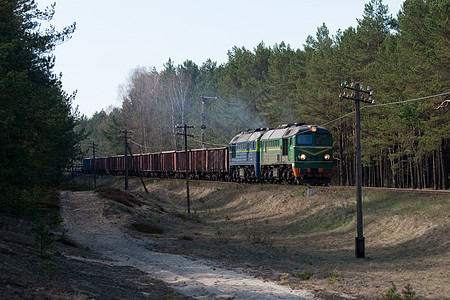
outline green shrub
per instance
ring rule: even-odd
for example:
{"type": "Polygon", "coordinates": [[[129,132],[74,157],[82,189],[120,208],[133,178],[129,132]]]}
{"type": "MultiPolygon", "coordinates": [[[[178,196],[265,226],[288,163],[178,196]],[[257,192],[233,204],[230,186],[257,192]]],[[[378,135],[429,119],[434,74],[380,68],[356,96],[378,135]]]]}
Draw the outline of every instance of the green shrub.
{"type": "Polygon", "coordinates": [[[314,271],[311,269],[306,269],[305,271],[300,273],[298,272],[293,272],[293,276],[300,279],[301,280],[308,280],[314,275],[314,271]]]}
{"type": "Polygon", "coordinates": [[[35,234],[35,248],[39,250],[41,258],[44,258],[48,256],[47,251],[51,246],[53,242],[53,239],[47,227],[47,225],[42,222],[40,222],[36,227],[34,230],[35,234]]]}
{"type": "Polygon", "coordinates": [[[397,290],[397,289],[396,285],[392,282],[391,288],[388,291],[384,296],[383,298],[385,299],[400,300],[414,300],[418,299],[415,294],[416,294],[413,290],[411,285],[408,283],[401,292],[401,295],[397,290]]]}
{"type": "Polygon", "coordinates": [[[336,283],[340,281],[339,274],[337,270],[334,270],[331,275],[328,279],[328,283],[331,284],[332,284],[336,283]]]}

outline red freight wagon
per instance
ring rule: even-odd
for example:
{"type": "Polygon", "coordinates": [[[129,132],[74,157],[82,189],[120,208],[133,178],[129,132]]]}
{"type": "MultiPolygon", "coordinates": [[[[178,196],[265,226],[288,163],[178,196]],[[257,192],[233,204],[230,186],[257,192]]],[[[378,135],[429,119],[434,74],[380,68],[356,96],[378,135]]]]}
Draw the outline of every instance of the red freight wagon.
{"type": "Polygon", "coordinates": [[[121,173],[120,164],[120,157],[122,156],[113,156],[109,159],[107,167],[109,172],[112,174],[119,174],[121,173]]]}
{"type": "MultiPolygon", "coordinates": [[[[117,157],[118,173],[123,174],[125,171],[125,156],[123,155],[118,155],[120,156],[115,156],[117,157]]],[[[133,162],[132,157],[128,155],[127,157],[128,165],[128,169],[130,173],[133,169],[133,162]]]]}
{"type": "Polygon", "coordinates": [[[125,156],[123,155],[119,155],[121,156],[116,156],[116,162],[118,173],[119,174],[120,174],[125,171],[125,156]]]}
{"type": "Polygon", "coordinates": [[[220,179],[224,179],[224,175],[225,176],[228,169],[228,148],[224,147],[220,148],[207,149],[207,163],[206,170],[209,175],[210,179],[214,179],[216,180],[220,179]]]}
{"type": "MultiPolygon", "coordinates": [[[[175,162],[176,160],[176,164],[175,169],[178,174],[178,175],[182,177],[183,174],[181,174],[186,172],[186,152],[184,151],[176,151],[175,155],[176,157],[175,162]]],[[[189,158],[189,154],[188,152],[188,156],[189,158]]]]}
{"type": "Polygon", "coordinates": [[[190,158],[189,172],[193,173],[194,178],[203,178],[206,172],[206,150],[204,149],[195,149],[189,151],[189,160],[190,158]]]}
{"type": "Polygon", "coordinates": [[[112,171],[111,164],[113,160],[113,157],[107,157],[104,163],[105,173],[110,174],[111,174],[112,171]]]}
{"type": "Polygon", "coordinates": [[[150,153],[146,153],[144,154],[140,154],[139,157],[139,168],[142,173],[143,171],[143,174],[146,174],[151,171],[150,166],[151,166],[150,161],[150,153]]]}
{"type": "Polygon", "coordinates": [[[162,170],[161,159],[161,153],[153,153],[151,154],[150,155],[150,160],[149,158],[150,168],[149,168],[153,173],[154,175],[152,176],[161,176],[158,174],[160,174],[162,170]]]}
{"type": "Polygon", "coordinates": [[[102,174],[106,173],[106,162],[108,158],[106,157],[99,157],[101,158],[96,158],[96,169],[98,174],[102,174]]]}
{"type": "Polygon", "coordinates": [[[164,177],[172,177],[174,172],[175,172],[175,151],[169,151],[165,152],[161,152],[161,162],[162,172],[164,177]]]}
{"type": "Polygon", "coordinates": [[[228,156],[227,158],[228,149],[224,147],[222,148],[207,149],[207,171],[210,172],[223,172],[227,170],[228,156]]]}

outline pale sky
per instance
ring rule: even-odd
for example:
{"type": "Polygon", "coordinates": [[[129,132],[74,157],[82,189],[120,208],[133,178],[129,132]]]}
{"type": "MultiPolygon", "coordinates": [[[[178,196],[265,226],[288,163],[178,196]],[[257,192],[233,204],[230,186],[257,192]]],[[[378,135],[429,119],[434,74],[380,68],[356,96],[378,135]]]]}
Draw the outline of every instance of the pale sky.
{"type": "MultiPolygon", "coordinates": [[[[163,69],[163,65],[171,58],[176,66],[189,59],[200,66],[209,58],[219,64],[227,62],[227,52],[234,46],[243,47],[253,50],[262,40],[268,48],[283,41],[294,49],[302,49],[308,35],[315,36],[318,27],[325,23],[331,35],[335,35],[338,29],[344,30],[358,25],[356,19],[363,19],[364,5],[370,0],[271,0],[92,0],[57,0],[56,13],[52,22],[58,30],[75,22],[77,27],[72,39],[56,48],[56,61],[55,74],[62,73],[63,89],[70,94],[77,89],[77,95],[72,107],[78,107],[79,112],[90,117],[97,111],[113,106],[120,107],[119,86],[126,83],[131,71],[138,66],[154,67],[159,71],[163,69]]],[[[404,0],[383,0],[383,4],[389,6],[390,14],[396,17],[404,0]]],[[[49,0],[38,0],[40,7],[55,2],[49,0]]]]}

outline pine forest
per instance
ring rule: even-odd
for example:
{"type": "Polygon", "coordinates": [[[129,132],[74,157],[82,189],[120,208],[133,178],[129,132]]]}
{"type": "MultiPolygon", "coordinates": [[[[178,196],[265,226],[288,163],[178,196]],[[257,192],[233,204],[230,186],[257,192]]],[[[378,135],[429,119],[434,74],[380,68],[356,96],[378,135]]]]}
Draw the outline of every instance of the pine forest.
{"type": "MultiPolygon", "coordinates": [[[[207,147],[227,146],[231,138],[242,130],[264,127],[275,127],[281,124],[300,122],[325,126],[333,132],[335,160],[334,184],[355,185],[355,135],[354,102],[339,98],[341,81],[357,82],[373,90],[375,103],[361,106],[361,129],[363,169],[363,185],[371,186],[449,189],[450,160],[450,111],[449,107],[450,67],[449,27],[450,3],[444,0],[406,0],[395,19],[381,0],[372,0],[367,3],[356,28],[349,28],[331,35],[325,23],[306,39],[303,49],[293,49],[284,41],[269,47],[262,42],[251,49],[234,46],[228,53],[228,61],[220,65],[210,59],[199,66],[188,59],[177,66],[170,58],[161,72],[152,67],[141,67],[133,69],[127,81],[121,87],[122,106],[97,113],[90,119],[83,118],[80,126],[90,134],[87,140],[98,143],[100,155],[123,154],[123,140],[118,133],[124,128],[132,132],[133,152],[140,153],[183,149],[183,139],[173,133],[176,125],[187,124],[196,126],[192,131],[196,137],[189,139],[189,148],[200,148],[201,96],[213,96],[218,98],[205,102],[205,138],[207,147]]],[[[93,153],[88,153],[90,144],[85,142],[83,148],[87,156],[93,153]]]]}

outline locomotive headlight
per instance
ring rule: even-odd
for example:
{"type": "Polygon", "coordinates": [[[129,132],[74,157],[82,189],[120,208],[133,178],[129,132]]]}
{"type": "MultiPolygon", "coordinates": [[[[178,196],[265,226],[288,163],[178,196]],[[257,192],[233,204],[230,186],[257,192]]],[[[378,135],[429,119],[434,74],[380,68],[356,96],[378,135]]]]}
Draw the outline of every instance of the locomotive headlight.
{"type": "Polygon", "coordinates": [[[317,127],[315,126],[311,126],[310,130],[313,132],[316,132],[317,131],[317,127]]]}
{"type": "Polygon", "coordinates": [[[329,154],[325,154],[324,157],[325,160],[330,160],[330,158],[331,158],[329,154]]]}
{"type": "Polygon", "coordinates": [[[306,160],[306,155],[305,154],[301,154],[300,157],[301,160],[306,160]]]}

